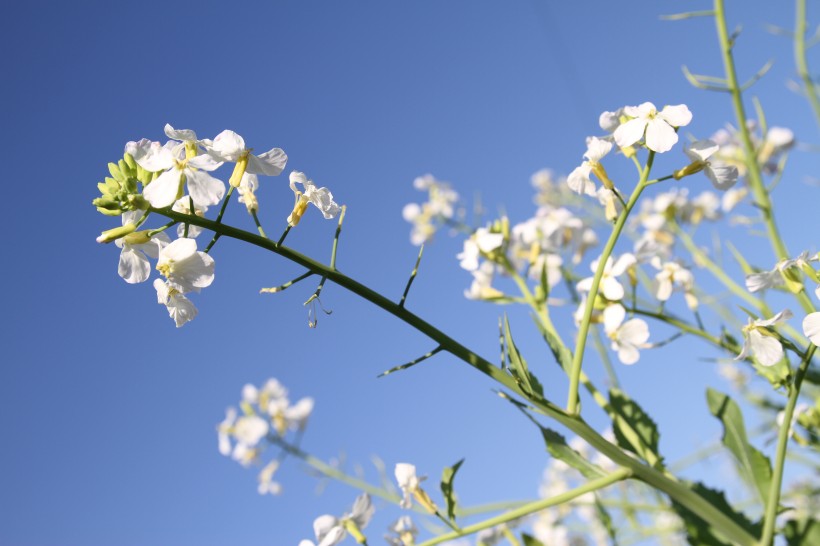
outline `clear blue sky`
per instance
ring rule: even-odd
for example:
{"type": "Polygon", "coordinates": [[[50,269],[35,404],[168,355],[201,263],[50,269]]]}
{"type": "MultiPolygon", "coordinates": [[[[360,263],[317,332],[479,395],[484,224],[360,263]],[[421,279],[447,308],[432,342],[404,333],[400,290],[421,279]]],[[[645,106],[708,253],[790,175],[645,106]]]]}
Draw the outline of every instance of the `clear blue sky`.
{"type": "MultiPolygon", "coordinates": [[[[429,172],[452,182],[464,197],[479,193],[491,213],[503,207],[515,222],[533,214],[529,176],[544,166],[566,174],[580,162],[586,135],[597,134],[599,112],[649,100],[659,105],[686,103],[695,115],[689,131],[704,138],[733,118],[727,97],[692,89],[681,75],[680,65],[711,75],[721,70],[714,29],[709,19],[662,23],[659,14],[709,7],[707,2],[531,2],[235,2],[14,2],[0,20],[2,152],[7,203],[0,219],[5,236],[3,362],[0,371],[0,545],[294,544],[311,536],[314,517],[347,509],[356,492],[334,483],[321,495],[293,460],[279,474],[286,493],[275,498],[256,495],[255,475],[217,453],[215,428],[226,406],[236,404],[242,385],[276,377],[297,397],[313,395],[317,406],[303,445],[323,459],[344,454],[376,480],[369,458],[376,454],[388,464],[414,462],[431,477],[464,456],[460,493],[465,504],[535,496],[546,457],[537,432],[491,392],[491,382],[445,355],[405,373],[376,381],[377,373],[432,349],[431,342],[334,285],[326,286],[322,301],[334,312],[309,331],[303,302],[313,290],[312,280],[277,296],[259,296],[258,288],[278,284],[302,272],[285,261],[226,239],[215,248],[216,282],[195,300],[201,316],[177,331],[148,285],[128,286],[116,274],[118,249],[93,242],[100,230],[115,226],[92,209],[96,186],[129,139],[161,139],[165,122],[210,137],[229,127],[260,151],[279,145],[289,156],[288,168],[304,171],[349,207],[338,260],[341,270],[383,292],[399,296],[416,255],[401,208],[422,196],[411,188],[414,177],[429,172]]],[[[662,448],[672,456],[720,435],[704,404],[703,384],[717,381],[711,366],[696,359],[709,351],[686,341],[619,370],[624,384],[663,426],[662,448]]],[[[794,73],[789,41],[764,32],[764,22],[791,27],[794,13],[788,3],[729,1],[730,25],[745,24],[737,49],[740,71],[749,76],[771,57],[777,64],[757,88],[772,125],[789,125],[803,142],[818,142],[808,106],[784,86],[794,73]]],[[[497,307],[467,301],[460,295],[470,280],[454,258],[461,241],[441,236],[427,251],[409,307],[489,358],[497,355],[497,307]]],[[[817,249],[816,188],[805,183],[817,158],[796,152],[776,199],[791,250],[817,249]]],[[[293,201],[285,177],[262,179],[260,215],[271,233],[279,233],[293,201]]],[[[311,211],[287,241],[307,254],[326,260],[335,225],[311,211]]],[[[565,384],[530,333],[525,312],[510,315],[550,392],[563,401],[565,384]]],[[[248,229],[254,227],[244,210],[233,202],[225,220],[248,229]]],[[[383,509],[373,534],[400,513],[383,509]]],[[[768,268],[774,263],[765,248],[752,255],[768,268]]],[[[691,181],[694,191],[709,187],[705,178],[691,181]]]]}

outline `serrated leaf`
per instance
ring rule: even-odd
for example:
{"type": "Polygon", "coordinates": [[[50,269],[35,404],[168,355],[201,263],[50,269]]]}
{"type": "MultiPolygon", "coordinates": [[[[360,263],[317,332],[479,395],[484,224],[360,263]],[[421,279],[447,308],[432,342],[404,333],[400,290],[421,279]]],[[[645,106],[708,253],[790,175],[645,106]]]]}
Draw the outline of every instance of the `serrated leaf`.
{"type": "Polygon", "coordinates": [[[526,361],[521,355],[513,340],[508,319],[504,316],[504,337],[509,359],[510,367],[510,371],[513,377],[524,392],[529,395],[536,394],[543,398],[543,387],[534,375],[530,374],[526,361]]]}
{"type": "Polygon", "coordinates": [[[535,323],[545,341],[546,341],[558,364],[568,375],[572,368],[572,354],[563,343],[561,339],[557,337],[544,327],[540,320],[534,320],[535,323]]]}
{"type": "Polygon", "coordinates": [[[451,521],[455,522],[455,513],[457,500],[453,487],[453,481],[458,470],[463,463],[465,459],[461,459],[452,466],[444,469],[442,475],[440,486],[446,504],[447,516],[451,521]]]}
{"type": "Polygon", "coordinates": [[[521,538],[522,536],[522,541],[524,546],[546,546],[542,542],[528,534],[522,533],[521,538]]]}
{"type": "Polygon", "coordinates": [[[551,456],[564,462],[568,465],[577,470],[585,477],[591,479],[595,479],[607,475],[602,469],[583,458],[578,452],[571,448],[562,435],[548,428],[540,427],[547,449],[551,456]]]}
{"type": "Polygon", "coordinates": [[[652,419],[640,406],[619,389],[613,388],[609,390],[609,397],[613,420],[613,429],[619,446],[636,454],[645,460],[652,466],[662,466],[662,459],[659,454],[658,448],[659,440],[659,434],[656,423],[652,419]]]}
{"type": "Polygon", "coordinates": [[[708,387],[706,395],[710,412],[722,422],[724,428],[723,443],[732,453],[740,466],[741,473],[756,489],[764,505],[768,500],[772,474],[771,464],[768,458],[749,443],[741,410],[729,396],[708,387]]]}
{"type": "MultiPolygon", "coordinates": [[[[683,519],[687,534],[687,540],[691,546],[730,546],[730,544],[717,537],[713,532],[710,526],[698,516],[673,500],[672,505],[677,514],[683,519]]],[[[737,512],[727,501],[722,491],[709,488],[700,483],[690,484],[692,490],[717,510],[721,512],[754,536],[760,536],[760,524],[754,524],[741,513],[737,512]]]]}
{"type": "Polygon", "coordinates": [[[786,523],[784,530],[784,534],[788,546],[811,546],[820,544],[820,522],[813,519],[808,519],[800,521],[796,520],[791,520],[786,523]]]}

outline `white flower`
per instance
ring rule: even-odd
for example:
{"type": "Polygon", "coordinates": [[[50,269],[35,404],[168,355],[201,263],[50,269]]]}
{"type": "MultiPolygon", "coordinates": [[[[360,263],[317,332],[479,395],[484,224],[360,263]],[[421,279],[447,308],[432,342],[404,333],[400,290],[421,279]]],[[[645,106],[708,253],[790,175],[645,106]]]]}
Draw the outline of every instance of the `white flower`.
{"type": "Polygon", "coordinates": [[[412,505],[412,497],[427,510],[432,514],[437,513],[437,508],[428,495],[420,486],[421,482],[427,477],[417,477],[416,472],[416,467],[408,463],[397,463],[395,467],[395,477],[402,492],[403,496],[400,506],[405,509],[409,509],[412,505]]]}
{"type": "MultiPolygon", "coordinates": [[[[126,282],[131,284],[143,282],[150,277],[150,265],[148,258],[157,259],[161,247],[170,243],[170,239],[162,231],[150,239],[145,231],[131,233],[114,241],[116,246],[121,249],[118,265],[118,273],[126,282]]],[[[130,211],[122,214],[122,222],[123,226],[137,223],[144,211],[130,211]]]]}
{"type": "Polygon", "coordinates": [[[307,208],[308,204],[312,204],[318,208],[322,213],[325,219],[329,219],[333,218],[340,212],[341,208],[338,204],[333,201],[332,193],[325,187],[319,188],[301,172],[293,171],[290,175],[290,187],[295,195],[296,201],[292,212],[287,219],[289,225],[296,226],[307,208]],[[302,184],[304,192],[300,191],[295,184],[302,184]]]}
{"type": "Polygon", "coordinates": [[[157,293],[157,299],[159,304],[164,304],[168,311],[169,315],[175,322],[177,329],[193,319],[197,316],[198,311],[192,302],[173,284],[156,278],[153,285],[157,293]]]}
{"type": "Polygon", "coordinates": [[[266,411],[272,419],[274,427],[279,435],[284,435],[288,429],[294,430],[303,429],[306,425],[308,419],[312,412],[314,405],[314,400],[309,397],[302,398],[297,404],[291,406],[288,399],[283,397],[273,398],[267,403],[266,411]]]}
{"type": "MultiPolygon", "coordinates": [[[[318,546],[333,546],[339,543],[350,533],[360,543],[364,543],[364,537],[361,532],[369,523],[375,510],[372,504],[370,497],[366,492],[357,497],[352,508],[351,512],[344,514],[340,519],[330,515],[323,515],[315,519],[313,526],[318,546]]],[[[311,541],[303,540],[299,546],[314,545],[311,541]]]]}
{"type": "Polygon", "coordinates": [[[471,238],[464,240],[463,252],[456,256],[460,261],[460,266],[469,271],[473,271],[478,269],[479,265],[478,261],[482,253],[488,254],[499,248],[503,244],[504,238],[502,233],[492,233],[488,228],[478,228],[471,238]]]}
{"type": "Polygon", "coordinates": [[[485,261],[475,270],[471,271],[473,278],[470,288],[464,291],[464,295],[467,299],[476,300],[480,300],[497,298],[503,296],[502,292],[496,289],[491,286],[495,270],[495,265],[491,262],[485,261]]]}
{"type": "Polygon", "coordinates": [[[153,207],[160,208],[172,205],[180,196],[183,177],[187,182],[188,191],[195,202],[206,206],[218,203],[223,197],[225,190],[224,183],[204,172],[214,170],[223,164],[204,154],[189,158],[185,157],[180,158],[170,145],[162,146],[157,142],[152,142],[145,139],[138,142],[127,142],[125,151],[130,154],[141,167],[151,172],[165,171],[143,189],[143,195],[153,207]]]}
{"type": "Polygon", "coordinates": [[[782,359],[784,353],[783,348],[778,338],[774,337],[769,327],[789,319],[794,315],[787,309],[766,320],[749,318],[747,325],[743,327],[744,343],[741,352],[734,360],[737,360],[752,356],[763,366],[772,366],[782,359]]]}
{"type": "Polygon", "coordinates": [[[593,137],[587,138],[587,150],[583,157],[587,159],[580,166],[574,169],[567,179],[567,183],[571,190],[579,194],[584,194],[592,196],[596,195],[595,185],[590,178],[592,172],[609,188],[612,184],[599,161],[610,152],[612,148],[611,142],[593,137]]]}
{"type": "MultiPolygon", "coordinates": [[[[636,263],[636,259],[634,255],[626,252],[615,261],[612,256],[607,258],[599,286],[599,291],[607,300],[614,301],[621,300],[624,296],[624,288],[616,278],[626,272],[627,269],[636,263]]],[[[588,277],[578,282],[576,287],[579,292],[589,292],[592,287],[594,277],[588,277]]],[[[595,274],[600,260],[594,260],[591,265],[591,271],[595,274]]]]}
{"type": "Polygon", "coordinates": [[[686,105],[666,106],[659,113],[651,102],[646,102],[638,106],[628,106],[624,108],[624,113],[633,118],[617,127],[614,132],[614,138],[619,147],[623,148],[632,145],[640,140],[645,135],[646,147],[660,154],[671,149],[678,140],[675,128],[688,125],[693,116],[686,105]]]}
{"type": "Polygon", "coordinates": [[[630,365],[635,363],[640,359],[639,349],[647,347],[646,343],[649,338],[649,331],[647,323],[641,319],[634,318],[624,322],[626,314],[624,307],[619,304],[606,306],[603,312],[603,317],[605,332],[610,339],[612,349],[617,351],[619,360],[624,364],[630,365]]]}
{"type": "Polygon", "coordinates": [[[395,535],[385,535],[384,537],[390,546],[411,546],[415,543],[418,530],[410,517],[406,515],[401,517],[388,527],[388,530],[395,535]]]}
{"type": "Polygon", "coordinates": [[[804,317],[802,324],[804,334],[815,346],[820,346],[820,312],[813,312],[804,317]]]}
{"type": "Polygon", "coordinates": [[[746,277],[745,283],[748,290],[753,293],[762,290],[776,287],[785,284],[792,292],[797,293],[803,289],[803,283],[797,271],[790,271],[793,269],[798,269],[804,272],[811,278],[815,278],[815,272],[810,262],[817,260],[817,256],[809,257],[808,252],[804,251],[794,259],[784,259],[777,262],[771,271],[765,271],[752,274],[746,277]]]}
{"type": "Polygon", "coordinates": [[[620,214],[623,208],[621,202],[617,198],[615,192],[603,186],[601,186],[596,193],[599,202],[604,208],[605,216],[606,220],[611,222],[615,221],[620,214]]]}
{"type": "Polygon", "coordinates": [[[274,459],[261,470],[258,476],[258,492],[262,495],[266,494],[277,495],[281,493],[281,485],[277,482],[273,481],[273,477],[279,466],[279,460],[274,459]]]}
{"type": "Polygon", "coordinates": [[[657,256],[650,262],[655,268],[661,270],[655,275],[656,287],[655,296],[660,301],[667,301],[671,296],[675,285],[680,286],[685,292],[691,292],[694,284],[693,274],[679,263],[671,261],[662,262],[657,256]]]}
{"type": "Polygon", "coordinates": [[[254,447],[267,435],[269,428],[268,422],[257,415],[243,415],[237,419],[233,427],[233,435],[237,442],[248,447],[254,447]]]}
{"type": "Polygon", "coordinates": [[[609,133],[614,132],[621,124],[620,118],[624,113],[624,108],[620,108],[615,111],[606,111],[600,114],[599,119],[599,125],[601,129],[609,133]]]}
{"type": "Polygon", "coordinates": [[[748,188],[744,187],[739,188],[731,188],[725,192],[721,199],[721,207],[723,212],[727,213],[733,210],[748,194],[748,188]]]}
{"type": "Polygon", "coordinates": [[[164,276],[182,293],[197,292],[202,288],[209,286],[214,280],[214,259],[206,253],[196,250],[197,246],[194,239],[181,238],[174,241],[160,250],[158,263],[156,269],[164,276]]]}
{"type": "MultiPolygon", "coordinates": [[[[247,162],[242,171],[252,174],[274,176],[279,175],[283,170],[287,162],[287,156],[282,149],[274,148],[258,156],[251,153],[251,149],[245,147],[244,139],[236,133],[230,130],[224,130],[211,141],[204,141],[205,147],[210,155],[218,161],[241,162],[247,162]]],[[[238,179],[234,185],[238,184],[238,179]]]]}
{"type": "Polygon", "coordinates": [[[737,167],[724,163],[719,160],[710,162],[709,158],[719,151],[719,146],[713,141],[707,139],[685,144],[684,152],[692,163],[687,167],[676,172],[674,176],[678,179],[702,170],[717,190],[725,191],[734,186],[737,181],[739,174],[737,167]]]}

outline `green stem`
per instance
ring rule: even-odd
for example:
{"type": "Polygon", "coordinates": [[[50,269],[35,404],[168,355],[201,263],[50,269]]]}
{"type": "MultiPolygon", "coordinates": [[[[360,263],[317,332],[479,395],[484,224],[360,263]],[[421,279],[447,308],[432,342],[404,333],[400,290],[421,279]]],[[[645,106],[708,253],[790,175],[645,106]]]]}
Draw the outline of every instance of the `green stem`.
{"type": "Polygon", "coordinates": [[[252,233],[206,219],[184,214],[168,209],[150,209],[176,221],[188,221],[193,224],[245,242],[277,254],[319,275],[326,275],[328,279],[382,309],[417,330],[442,346],[444,350],[491,378],[511,392],[533,403],[538,412],[558,422],[585,440],[594,448],[620,466],[630,469],[636,477],[671,497],[720,531],[725,536],[741,546],[753,546],[758,541],[744,529],[692,490],[672,477],[635,459],[602,436],[579,417],[570,415],[556,405],[541,398],[534,400],[526,395],[506,371],[492,364],[426,321],[379,293],[340,272],[316,261],[298,252],[252,233]]]}
{"type": "MultiPolygon", "coordinates": [[[[217,224],[221,224],[222,218],[226,210],[227,205],[232,195],[234,190],[234,186],[230,186],[221,206],[220,210],[216,218],[215,223],[217,224]]],[[[221,235],[218,231],[215,231],[212,239],[203,252],[208,253],[218,240],[221,235]]],[[[193,216],[193,210],[192,213],[193,216]]]]}
{"type": "Polygon", "coordinates": [[[795,44],[794,49],[796,67],[798,74],[803,81],[804,87],[817,122],[820,126],[820,98],[818,98],[816,86],[809,73],[806,52],[806,28],[807,24],[806,15],[806,0],[796,0],[795,44]]]}
{"type": "Polygon", "coordinates": [[[761,210],[769,239],[778,260],[784,260],[789,258],[789,254],[780,235],[774,218],[771,200],[763,182],[760,167],[747,123],[747,118],[742,98],[742,91],[737,79],[736,70],[732,53],[733,43],[730,39],[727,27],[723,0],[715,0],[715,19],[725,71],[728,90],[730,92],[736,116],[739,134],[741,139],[748,171],[748,182],[758,207],[761,210]]]}
{"type": "Polygon", "coordinates": [[[256,209],[255,211],[254,209],[251,213],[258,230],[259,233],[261,237],[267,238],[267,236],[264,230],[258,217],[256,209]]]}
{"type": "Polygon", "coordinates": [[[412,284],[418,272],[418,271],[424,248],[423,243],[420,248],[418,256],[405,288],[399,304],[400,307],[404,307],[406,299],[409,293],[412,284]]]}
{"type": "Polygon", "coordinates": [[[630,477],[632,473],[627,469],[619,469],[605,476],[591,481],[579,487],[547,499],[539,500],[478,523],[462,528],[460,532],[444,534],[419,544],[418,546],[432,546],[467,535],[515,520],[541,510],[570,501],[587,493],[601,489],[630,477]]]}
{"type": "Polygon", "coordinates": [[[764,525],[760,541],[760,546],[771,546],[774,537],[775,525],[780,498],[788,441],[792,424],[792,419],[805,375],[817,347],[812,344],[803,359],[795,375],[794,381],[790,389],[788,401],[784,413],[783,423],[780,428],[773,471],[764,518],[764,525]]]}
{"type": "Polygon", "coordinates": [[[654,152],[650,151],[639,181],[628,202],[615,224],[598,262],[598,266],[594,276],[591,288],[586,301],[583,317],[580,325],[571,369],[567,408],[567,413],[574,415],[579,413],[578,390],[585,348],[593,309],[600,283],[608,261],[630,213],[645,187],[654,159],[654,152]]]}

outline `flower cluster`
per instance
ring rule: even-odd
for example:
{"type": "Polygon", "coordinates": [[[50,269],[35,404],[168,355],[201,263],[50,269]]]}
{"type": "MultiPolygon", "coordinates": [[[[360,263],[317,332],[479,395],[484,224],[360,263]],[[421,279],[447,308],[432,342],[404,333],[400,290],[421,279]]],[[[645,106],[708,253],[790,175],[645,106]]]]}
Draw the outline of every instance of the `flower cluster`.
{"type": "MultiPolygon", "coordinates": [[[[210,206],[223,203],[222,212],[233,189],[240,193],[239,201],[255,219],[260,206],[256,196],[260,175],[275,176],[284,171],[288,156],[278,147],[255,156],[241,136],[230,130],[221,131],[214,139],[199,139],[194,131],[187,129],[178,130],[166,123],[165,134],[169,140],[164,143],[144,139],[127,143],[123,160],[108,165],[111,176],[98,186],[102,196],[92,201],[99,211],[108,216],[120,215],[122,226],[102,233],[96,240],[101,243],[113,242],[121,249],[117,273],[129,284],[141,283],[149,279],[151,268],[150,260],[157,260],[156,269],[163,276],[153,282],[159,303],[165,305],[176,326],[180,327],[194,318],[198,311],[187,295],[211,285],[214,278],[214,260],[208,253],[216,239],[203,251],[198,251],[195,239],[202,231],[202,227],[178,220],[156,229],[140,229],[153,211],[168,209],[181,215],[203,218],[210,206]],[[234,163],[228,194],[224,183],[210,174],[226,163],[234,163]],[[176,223],[176,240],[172,241],[165,230],[176,223]]],[[[297,202],[287,220],[289,227],[296,226],[310,203],[318,207],[326,219],[338,216],[340,208],[327,188],[317,188],[301,171],[290,174],[290,185],[297,202]]]]}
{"type": "Polygon", "coordinates": [[[452,190],[449,184],[438,180],[430,174],[415,178],[413,185],[418,191],[427,191],[429,200],[421,204],[411,203],[405,206],[402,213],[405,220],[414,225],[411,233],[411,244],[420,245],[430,240],[438,229],[437,224],[446,223],[456,216],[455,206],[459,198],[458,194],[452,190]]]}

